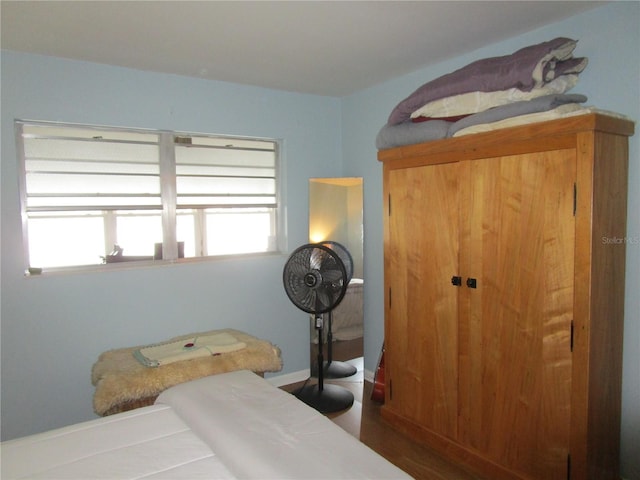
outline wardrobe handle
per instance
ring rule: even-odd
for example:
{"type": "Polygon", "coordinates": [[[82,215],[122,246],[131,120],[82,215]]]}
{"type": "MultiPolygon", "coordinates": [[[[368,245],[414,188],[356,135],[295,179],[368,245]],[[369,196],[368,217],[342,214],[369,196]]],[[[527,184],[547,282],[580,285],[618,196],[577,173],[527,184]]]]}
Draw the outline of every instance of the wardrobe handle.
{"type": "Polygon", "coordinates": [[[473,288],[473,289],[477,288],[477,280],[474,278],[468,278],[466,282],[467,287],[469,288],[473,288]]]}
{"type": "Polygon", "coordinates": [[[451,279],[451,284],[455,286],[461,286],[462,284],[462,277],[458,276],[453,276],[451,279]]]}

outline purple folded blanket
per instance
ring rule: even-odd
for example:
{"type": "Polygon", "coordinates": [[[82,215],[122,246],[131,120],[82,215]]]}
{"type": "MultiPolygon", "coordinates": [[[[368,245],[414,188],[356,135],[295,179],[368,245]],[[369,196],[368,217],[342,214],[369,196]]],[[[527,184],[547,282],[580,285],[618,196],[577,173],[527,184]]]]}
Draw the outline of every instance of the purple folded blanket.
{"type": "Polygon", "coordinates": [[[573,59],[571,55],[577,44],[575,40],[560,37],[553,40],[523,48],[510,55],[479,60],[451,73],[438,78],[423,85],[396,106],[389,116],[388,123],[394,125],[407,121],[410,117],[411,113],[431,101],[459,94],[477,91],[488,92],[516,88],[527,91],[544,84],[561,74],[577,73],[586,67],[586,59],[573,59]]]}

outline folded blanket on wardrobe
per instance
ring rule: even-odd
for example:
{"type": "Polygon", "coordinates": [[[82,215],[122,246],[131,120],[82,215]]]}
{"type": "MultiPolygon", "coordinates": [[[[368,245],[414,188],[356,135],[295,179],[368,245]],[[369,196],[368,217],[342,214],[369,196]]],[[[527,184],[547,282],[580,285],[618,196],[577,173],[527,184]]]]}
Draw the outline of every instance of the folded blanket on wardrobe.
{"type": "Polygon", "coordinates": [[[587,101],[587,97],[580,94],[562,94],[560,95],[550,95],[527,101],[518,102],[490,109],[464,118],[450,125],[448,132],[448,136],[452,136],[458,131],[471,126],[481,124],[491,123],[514,117],[551,110],[562,105],[583,103],[587,101]]]}
{"type": "MultiPolygon", "coordinates": [[[[483,130],[495,129],[496,122],[515,117],[520,117],[524,118],[528,115],[552,110],[564,105],[573,105],[576,109],[580,108],[580,103],[587,102],[587,97],[580,94],[558,94],[539,97],[532,100],[517,102],[497,107],[472,115],[467,116],[455,122],[449,122],[441,120],[431,120],[417,123],[411,122],[405,122],[398,125],[384,125],[376,137],[376,146],[379,150],[431,141],[455,136],[461,130],[465,130],[476,125],[493,124],[495,128],[487,128],[483,130]]],[[[531,116],[529,122],[540,121],[531,116]]],[[[478,132],[484,129],[477,129],[478,132]]]]}
{"type": "Polygon", "coordinates": [[[380,150],[384,149],[436,140],[446,138],[452,122],[441,120],[430,120],[430,121],[419,123],[407,122],[397,125],[392,125],[386,124],[379,132],[376,138],[376,148],[380,150]]]}
{"type": "Polygon", "coordinates": [[[559,94],[564,94],[577,85],[578,81],[578,74],[563,75],[540,87],[527,91],[523,91],[517,88],[488,92],[477,91],[455,95],[432,101],[423,106],[411,114],[412,121],[418,121],[430,118],[450,117],[475,114],[489,109],[521,101],[525,101],[548,95],[559,94]]]}
{"type": "Polygon", "coordinates": [[[550,110],[520,115],[489,123],[482,123],[461,129],[455,132],[454,137],[486,132],[522,125],[553,120],[570,116],[589,113],[589,108],[576,103],[567,103],[550,110]]]}
{"type": "Polygon", "coordinates": [[[413,112],[431,101],[457,94],[479,91],[494,91],[515,88],[525,91],[544,85],[560,74],[578,73],[586,67],[586,59],[572,59],[572,53],[578,43],[571,39],[559,37],[550,41],[523,48],[510,55],[481,59],[453,72],[426,83],[397,105],[390,114],[388,123],[394,125],[407,121],[413,112]]]}
{"type": "Polygon", "coordinates": [[[528,124],[589,114],[598,114],[628,121],[633,121],[629,117],[612,111],[600,109],[593,106],[585,106],[575,103],[567,103],[548,111],[533,113],[511,117],[496,122],[473,125],[457,131],[453,136],[456,137],[475,133],[479,133],[528,124]]]}

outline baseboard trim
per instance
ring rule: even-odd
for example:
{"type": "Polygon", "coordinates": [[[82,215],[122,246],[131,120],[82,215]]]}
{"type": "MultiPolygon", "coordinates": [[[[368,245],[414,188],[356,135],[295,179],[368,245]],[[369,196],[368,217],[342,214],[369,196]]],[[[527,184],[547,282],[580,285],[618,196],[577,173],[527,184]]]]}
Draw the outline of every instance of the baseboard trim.
{"type": "Polygon", "coordinates": [[[364,377],[365,381],[367,381],[371,383],[374,383],[374,376],[375,376],[373,372],[369,370],[365,369],[364,372],[364,377]]]}
{"type": "MultiPolygon", "coordinates": [[[[280,387],[307,380],[310,376],[310,369],[305,369],[294,372],[292,372],[285,374],[271,376],[265,379],[273,385],[277,387],[280,387]]],[[[374,374],[372,371],[365,369],[363,373],[364,373],[364,380],[373,383],[374,379],[374,374]]]]}

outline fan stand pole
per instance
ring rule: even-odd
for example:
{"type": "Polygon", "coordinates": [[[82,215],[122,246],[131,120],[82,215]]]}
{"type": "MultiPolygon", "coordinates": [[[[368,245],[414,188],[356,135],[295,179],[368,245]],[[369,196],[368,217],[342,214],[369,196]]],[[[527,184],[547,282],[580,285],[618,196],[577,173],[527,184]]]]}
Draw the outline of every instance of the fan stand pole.
{"type": "Polygon", "coordinates": [[[347,363],[339,361],[333,361],[332,356],[333,337],[332,334],[332,311],[328,311],[328,318],[327,349],[327,362],[319,363],[319,365],[324,365],[324,374],[328,378],[345,378],[354,375],[357,371],[356,367],[347,363]]]}
{"type": "Polygon", "coordinates": [[[340,386],[328,384],[324,386],[324,374],[322,366],[324,364],[323,347],[323,320],[322,315],[316,315],[315,320],[315,325],[318,335],[318,354],[317,358],[318,380],[317,385],[313,385],[303,386],[300,390],[295,393],[296,397],[308,405],[323,413],[330,413],[344,410],[351,407],[354,401],[354,396],[350,391],[340,386]]]}
{"type": "Polygon", "coordinates": [[[324,389],[324,369],[319,367],[324,366],[323,345],[323,319],[321,315],[317,315],[316,318],[316,327],[318,335],[318,353],[317,357],[318,373],[318,389],[321,393],[324,389]]]}

